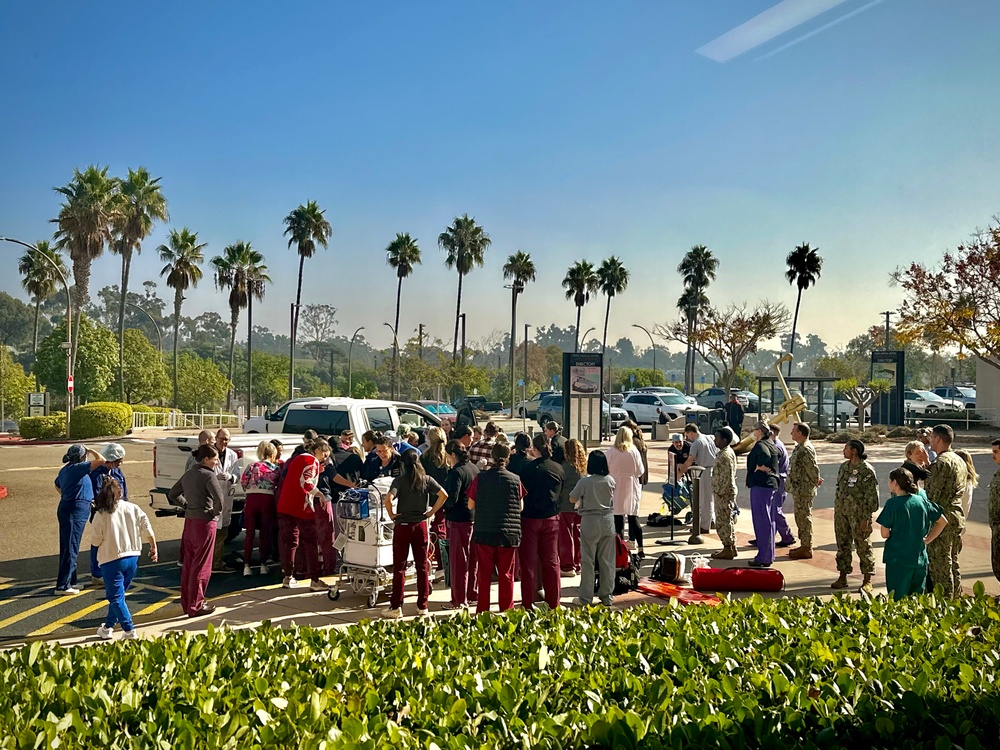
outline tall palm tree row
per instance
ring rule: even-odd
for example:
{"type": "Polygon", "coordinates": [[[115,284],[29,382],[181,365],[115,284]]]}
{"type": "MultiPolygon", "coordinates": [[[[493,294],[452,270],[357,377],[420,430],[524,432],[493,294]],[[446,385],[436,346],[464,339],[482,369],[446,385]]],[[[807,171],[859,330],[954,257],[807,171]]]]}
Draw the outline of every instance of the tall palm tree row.
{"type": "Polygon", "coordinates": [[[597,271],[599,289],[607,298],[607,303],[602,344],[602,354],[606,349],[607,335],[609,322],[611,301],[614,297],[622,294],[627,288],[630,276],[628,271],[616,255],[602,261],[597,271]]]}
{"type": "Polygon", "coordinates": [[[397,233],[396,238],[386,247],[387,259],[387,264],[396,271],[398,281],[397,288],[396,310],[394,321],[393,364],[392,383],[391,388],[393,397],[398,397],[398,348],[402,282],[412,274],[415,266],[421,263],[421,251],[416,241],[407,233],[397,233]]]}
{"type": "MultiPolygon", "coordinates": [[[[465,214],[461,217],[456,217],[453,222],[438,238],[438,246],[447,253],[445,264],[448,269],[457,269],[459,277],[453,349],[453,363],[458,362],[459,323],[462,312],[462,289],[464,277],[475,267],[482,267],[486,251],[492,242],[489,236],[469,215],[465,214]]],[[[464,350],[462,356],[464,362],[464,350]]]]}
{"type": "MultiPolygon", "coordinates": [[[[240,241],[226,247],[221,256],[216,256],[210,261],[214,269],[216,287],[222,291],[229,290],[229,304],[231,315],[231,340],[228,377],[231,385],[233,380],[235,343],[240,311],[252,304],[252,299],[263,300],[265,284],[270,281],[262,254],[253,249],[249,243],[240,241]]],[[[227,395],[227,409],[232,409],[232,387],[227,395]]],[[[252,352],[251,338],[248,334],[248,357],[252,352]]],[[[252,306],[248,315],[252,327],[252,306]]],[[[248,359],[248,377],[252,371],[248,359]]],[[[248,398],[248,410],[251,403],[248,398]]]]}
{"type": "MultiPolygon", "coordinates": [[[[18,263],[18,271],[22,278],[22,286],[34,302],[35,308],[33,330],[32,365],[34,369],[34,358],[37,354],[40,310],[41,303],[54,295],[60,280],[53,263],[65,276],[66,271],[61,254],[46,241],[38,241],[35,250],[30,249],[21,256],[18,263]]],[[[36,371],[36,391],[38,386],[36,371]]]]}
{"type": "MultiPolygon", "coordinates": [[[[507,261],[503,267],[503,274],[504,278],[511,281],[512,299],[512,311],[510,343],[510,377],[512,393],[511,404],[511,418],[515,417],[514,406],[516,399],[516,380],[514,376],[515,361],[516,323],[517,299],[527,283],[535,281],[536,275],[536,269],[530,255],[522,251],[518,251],[508,257],[507,261]]],[[[525,357],[527,357],[527,341],[525,341],[525,357]]]]}
{"type": "MultiPolygon", "coordinates": [[[[789,283],[797,286],[797,297],[789,347],[789,353],[794,354],[795,337],[800,306],[803,291],[814,285],[818,280],[821,274],[823,259],[818,253],[818,248],[813,248],[807,243],[802,243],[786,256],[787,269],[785,276],[789,283]]],[[[793,361],[789,361],[787,375],[791,375],[793,361]]]]}
{"type": "Polygon", "coordinates": [[[171,230],[168,237],[168,243],[158,247],[157,252],[161,261],[165,264],[160,272],[160,276],[166,276],[166,285],[174,290],[173,361],[173,407],[178,408],[178,361],[179,325],[184,292],[189,288],[196,287],[203,275],[200,265],[203,261],[203,251],[207,244],[198,242],[197,234],[186,228],[179,230],[171,230]]]}
{"type": "Polygon", "coordinates": [[[152,178],[146,167],[140,167],[136,170],[129,169],[127,178],[114,181],[116,185],[115,197],[116,209],[113,224],[114,241],[111,246],[112,251],[121,256],[122,263],[118,325],[119,400],[124,401],[124,379],[122,375],[124,364],[124,324],[132,256],[141,252],[141,243],[151,232],[155,221],[166,221],[168,217],[166,200],[159,183],[161,178],[152,178]]]}
{"type": "Polygon", "coordinates": [[[299,265],[295,304],[292,315],[288,399],[293,398],[295,348],[300,307],[304,264],[305,259],[311,258],[319,247],[327,248],[332,234],[332,227],[325,217],[325,211],[314,201],[308,201],[305,205],[300,205],[285,217],[283,221],[286,227],[284,235],[288,236],[288,247],[296,246],[296,251],[299,257],[299,265]]]}
{"type": "Polygon", "coordinates": [[[579,352],[581,343],[580,338],[580,325],[582,309],[589,300],[591,294],[596,294],[599,288],[600,280],[592,264],[584,259],[570,266],[562,282],[562,286],[566,289],[565,296],[567,300],[572,299],[577,309],[575,332],[575,352],[579,352]]]}
{"type": "Polygon", "coordinates": [[[685,364],[685,391],[691,393],[694,388],[694,373],[695,351],[692,340],[697,329],[698,317],[710,303],[705,290],[716,277],[719,261],[705,245],[695,245],[685,255],[677,269],[682,277],[685,291],[679,299],[677,305],[685,317],[688,327],[688,341],[685,364]]]}
{"type": "Polygon", "coordinates": [[[105,245],[110,244],[113,238],[112,228],[119,210],[116,198],[116,180],[108,175],[108,169],[90,165],[83,172],[75,168],[73,178],[66,186],[53,188],[63,199],[58,216],[50,221],[57,224],[55,248],[68,250],[73,269],[74,284],[73,307],[74,325],[70,351],[71,367],[75,371],[79,341],[81,311],[89,304],[89,286],[91,265],[103,252],[105,245]]]}

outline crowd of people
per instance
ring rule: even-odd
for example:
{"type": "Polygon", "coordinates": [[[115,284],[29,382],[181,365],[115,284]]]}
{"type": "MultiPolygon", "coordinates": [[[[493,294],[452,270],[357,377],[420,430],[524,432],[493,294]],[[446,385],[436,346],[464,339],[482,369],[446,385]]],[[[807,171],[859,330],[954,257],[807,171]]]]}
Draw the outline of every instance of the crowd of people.
{"type": "MultiPolygon", "coordinates": [[[[588,453],[578,439],[565,439],[558,424],[550,421],[538,435],[516,434],[512,441],[491,421],[480,431],[445,421],[441,428],[393,433],[365,432],[358,440],[350,430],[330,439],[308,431],[286,460],[279,440],[261,441],[254,460],[241,473],[228,430],[202,432],[183,476],[168,493],[174,501],[182,497],[185,510],[180,552],[182,610],[192,618],[214,612],[205,595],[211,575],[237,572],[222,557],[233,516],[231,485],[239,482],[245,491],[243,573],[251,577],[255,545],[262,575],[279,564],[287,589],[308,579],[310,591],[329,590],[322,578],[338,573],[336,504],[343,493],[385,476],[392,480],[383,502],[393,525],[393,587],[388,617],[401,617],[408,559],[416,564],[417,614],[426,614],[432,567],[448,565],[451,597],[445,608],[489,611],[491,583],[497,580],[499,610],[511,609],[517,580],[524,608],[560,606],[562,577],[580,576],[577,604],[613,603],[616,537],[627,537],[641,560],[645,556],[639,507],[643,485],[648,481],[647,450],[640,427],[629,421],[618,431],[611,447],[588,453]]],[[[906,446],[904,463],[888,475],[889,499],[880,507],[878,479],[861,440],[847,441],[837,474],[834,513],[837,577],[831,588],[846,589],[856,552],[863,577],[861,591],[871,593],[875,559],[871,538],[875,521],[881,526],[888,591],[898,598],[939,586],[949,598],[961,593],[959,554],[977,475],[970,453],[952,450],[954,432],[940,424],[906,446]]],[[[91,523],[91,579],[105,590],[110,610],[98,636],[111,639],[115,625],[134,638],[134,628],[124,599],[145,540],[155,561],[156,541],[144,512],[129,501],[122,465],[125,450],[114,442],[99,453],[79,445],[70,446],[55,482],[59,493],[60,552],[56,594],[79,594],[76,561],[86,524],[91,523]]],[[[745,462],[756,553],[748,564],[757,568],[773,566],[777,547],[792,547],[796,540],[783,508],[791,493],[799,544],[788,555],[799,560],[813,557],[812,503],[823,481],[807,423],[791,425],[792,452],[782,443],[779,426],[757,421],[752,428],[753,443],[745,462]]],[[[726,426],[709,436],[690,423],[668,448],[675,480],[702,466],[696,502],[703,534],[715,529],[723,546],[711,557],[727,561],[739,557],[735,529],[739,512],[735,431],[726,426]]],[[[1000,470],[989,486],[993,570],[1000,579],[1000,470]]],[[[993,442],[993,459],[1000,465],[1000,440],[993,442]]]]}

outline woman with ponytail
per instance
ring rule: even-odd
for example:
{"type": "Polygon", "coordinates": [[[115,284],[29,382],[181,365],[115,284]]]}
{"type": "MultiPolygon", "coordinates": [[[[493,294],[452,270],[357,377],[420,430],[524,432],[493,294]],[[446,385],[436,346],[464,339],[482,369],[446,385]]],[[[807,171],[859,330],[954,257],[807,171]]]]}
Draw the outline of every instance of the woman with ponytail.
{"type": "Polygon", "coordinates": [[[915,478],[907,469],[899,468],[889,473],[889,488],[892,496],[886,503],[877,520],[881,527],[881,536],[886,540],[884,550],[884,562],[886,566],[886,586],[889,594],[898,599],[910,595],[922,593],[925,589],[928,565],[927,544],[935,539],[949,523],[938,506],[928,501],[917,485],[915,478]]]}

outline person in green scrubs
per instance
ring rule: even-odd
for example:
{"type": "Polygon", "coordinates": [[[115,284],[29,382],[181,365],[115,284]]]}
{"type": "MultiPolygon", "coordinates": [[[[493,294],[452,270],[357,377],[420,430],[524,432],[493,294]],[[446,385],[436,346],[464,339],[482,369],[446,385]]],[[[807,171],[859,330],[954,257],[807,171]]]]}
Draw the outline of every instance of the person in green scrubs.
{"type": "Polygon", "coordinates": [[[883,560],[886,566],[886,586],[889,594],[898,599],[910,595],[924,592],[928,565],[927,544],[935,539],[948,523],[939,508],[928,500],[917,484],[912,473],[900,467],[889,474],[890,499],[886,503],[877,519],[881,527],[881,536],[886,540],[883,560]]]}

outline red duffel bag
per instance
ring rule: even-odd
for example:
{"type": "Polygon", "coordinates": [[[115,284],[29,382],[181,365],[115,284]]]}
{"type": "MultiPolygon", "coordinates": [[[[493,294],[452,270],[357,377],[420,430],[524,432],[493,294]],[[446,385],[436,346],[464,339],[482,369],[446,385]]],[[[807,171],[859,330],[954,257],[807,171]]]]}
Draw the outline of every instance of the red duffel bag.
{"type": "Polygon", "coordinates": [[[692,588],[705,591],[739,591],[778,592],[784,588],[784,576],[779,570],[772,568],[759,569],[735,567],[733,568],[695,568],[692,573],[692,588]]]}

